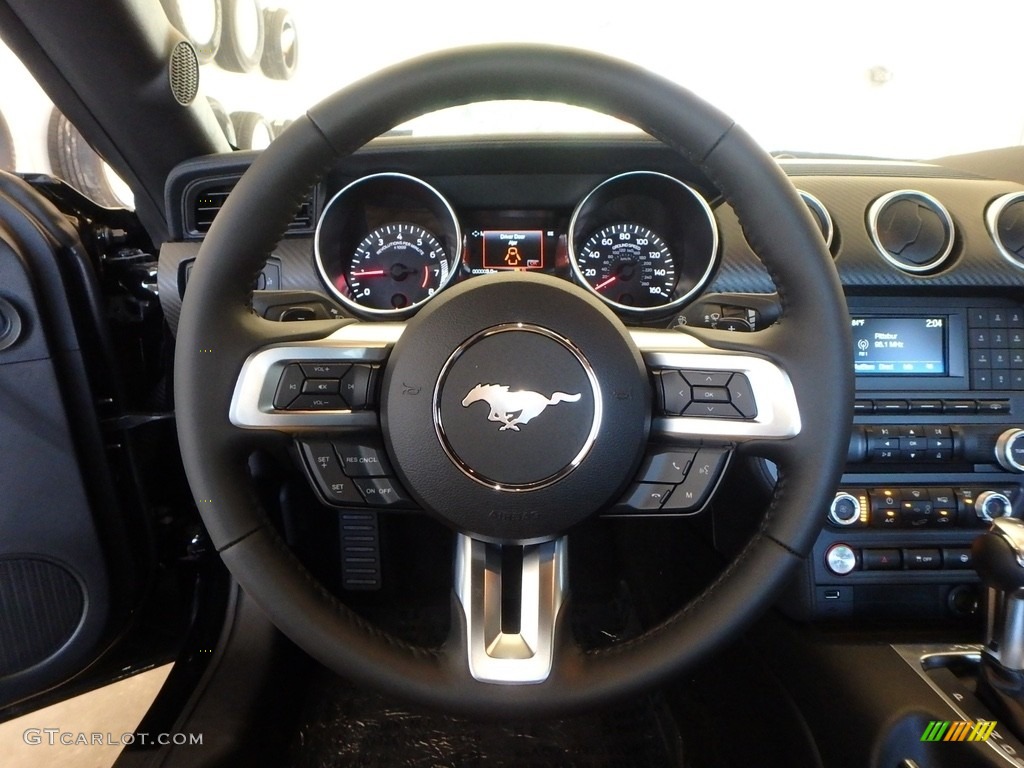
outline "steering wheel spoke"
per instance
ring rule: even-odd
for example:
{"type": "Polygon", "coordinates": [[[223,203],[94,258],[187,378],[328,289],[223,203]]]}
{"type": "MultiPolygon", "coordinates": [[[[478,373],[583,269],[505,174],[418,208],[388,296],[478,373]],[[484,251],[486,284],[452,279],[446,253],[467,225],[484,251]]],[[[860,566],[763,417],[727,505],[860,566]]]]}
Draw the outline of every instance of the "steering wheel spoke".
{"type": "Polygon", "coordinates": [[[401,335],[405,325],[398,323],[351,323],[320,339],[296,341],[273,341],[250,354],[243,364],[233,392],[229,414],[231,423],[236,427],[247,430],[270,430],[301,434],[348,431],[355,429],[376,429],[378,424],[377,391],[383,365],[393,344],[401,335]]]}
{"type": "Polygon", "coordinates": [[[565,537],[529,546],[502,546],[491,544],[460,534],[456,545],[455,586],[465,623],[464,650],[470,674],[476,681],[494,684],[537,684],[547,680],[552,671],[559,619],[568,585],[567,543],[565,537]]]}
{"type": "Polygon", "coordinates": [[[611,516],[664,515],[690,515],[700,513],[713,497],[737,448],[756,454],[785,452],[786,441],[800,434],[801,418],[792,384],[785,370],[764,355],[763,348],[749,343],[730,350],[712,346],[686,332],[633,329],[630,334],[640,350],[652,382],[652,428],[647,452],[631,485],[606,514],[611,516]]]}
{"type": "Polygon", "coordinates": [[[654,415],[652,425],[652,438],[668,441],[715,441],[723,443],[740,443],[757,440],[785,440],[798,436],[802,429],[801,415],[793,385],[786,370],[764,354],[761,348],[752,343],[728,349],[712,346],[685,332],[672,331],[632,330],[631,334],[640,351],[654,383],[654,415]]]}

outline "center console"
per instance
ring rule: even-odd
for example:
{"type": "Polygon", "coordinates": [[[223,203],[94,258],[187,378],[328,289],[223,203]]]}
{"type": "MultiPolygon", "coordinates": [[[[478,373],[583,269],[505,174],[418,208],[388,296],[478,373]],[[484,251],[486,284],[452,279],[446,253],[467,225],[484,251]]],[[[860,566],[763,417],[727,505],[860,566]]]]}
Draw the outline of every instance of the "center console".
{"type": "Polygon", "coordinates": [[[847,467],[831,506],[818,511],[825,526],[786,609],[802,618],[885,617],[969,618],[978,612],[981,592],[971,561],[970,544],[996,517],[1024,515],[1024,319],[1024,307],[1006,301],[981,299],[920,299],[850,298],[853,338],[853,362],[857,378],[857,396],[847,467]]]}

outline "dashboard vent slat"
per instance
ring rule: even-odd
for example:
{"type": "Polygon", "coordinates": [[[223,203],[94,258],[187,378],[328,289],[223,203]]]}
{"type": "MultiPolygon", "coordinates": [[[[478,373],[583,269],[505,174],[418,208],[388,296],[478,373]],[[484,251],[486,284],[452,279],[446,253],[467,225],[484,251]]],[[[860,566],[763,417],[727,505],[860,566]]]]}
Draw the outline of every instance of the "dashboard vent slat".
{"type": "MultiPolygon", "coordinates": [[[[193,236],[203,236],[208,232],[214,219],[225,203],[238,180],[229,182],[200,187],[192,193],[186,213],[186,231],[193,236]]],[[[311,233],[315,225],[315,211],[312,192],[303,199],[299,208],[287,225],[287,233],[311,233]]]]}

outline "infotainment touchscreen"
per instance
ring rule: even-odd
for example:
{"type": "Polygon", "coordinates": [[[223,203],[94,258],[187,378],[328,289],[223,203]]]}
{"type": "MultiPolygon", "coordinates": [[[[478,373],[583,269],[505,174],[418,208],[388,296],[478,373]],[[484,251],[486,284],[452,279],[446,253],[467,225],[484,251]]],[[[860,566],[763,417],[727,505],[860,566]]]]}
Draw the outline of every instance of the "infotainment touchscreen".
{"type": "Polygon", "coordinates": [[[855,316],[852,320],[855,371],[856,375],[889,375],[910,376],[947,375],[946,341],[947,318],[940,316],[911,317],[907,316],[855,316]]]}

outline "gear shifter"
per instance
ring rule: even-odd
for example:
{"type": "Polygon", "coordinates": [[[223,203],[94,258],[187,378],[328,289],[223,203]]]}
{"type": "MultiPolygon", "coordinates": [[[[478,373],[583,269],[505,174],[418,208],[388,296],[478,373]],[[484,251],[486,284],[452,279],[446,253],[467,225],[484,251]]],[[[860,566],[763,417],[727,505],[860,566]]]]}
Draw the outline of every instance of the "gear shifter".
{"type": "Polygon", "coordinates": [[[1018,737],[1024,737],[1024,521],[1003,516],[994,520],[990,530],[973,542],[972,553],[975,567],[986,588],[986,634],[977,693],[998,716],[999,720],[1008,724],[1018,737]]]}

